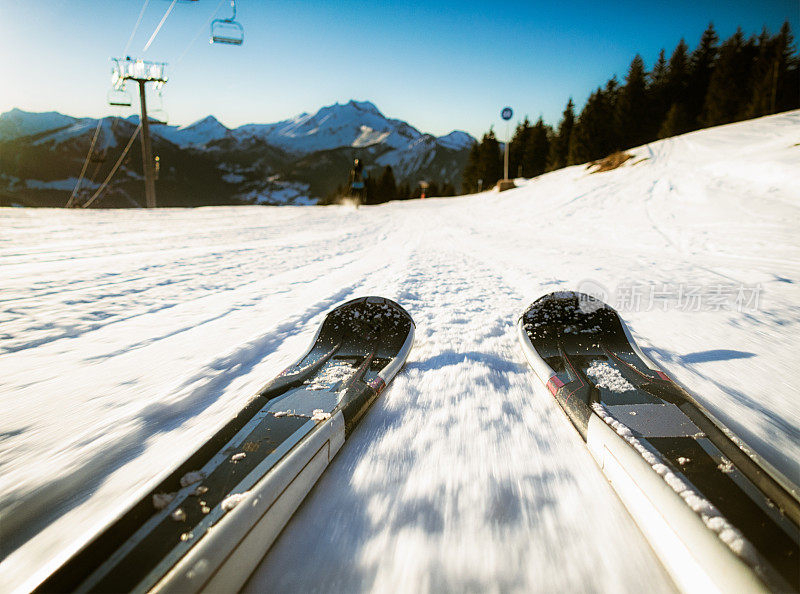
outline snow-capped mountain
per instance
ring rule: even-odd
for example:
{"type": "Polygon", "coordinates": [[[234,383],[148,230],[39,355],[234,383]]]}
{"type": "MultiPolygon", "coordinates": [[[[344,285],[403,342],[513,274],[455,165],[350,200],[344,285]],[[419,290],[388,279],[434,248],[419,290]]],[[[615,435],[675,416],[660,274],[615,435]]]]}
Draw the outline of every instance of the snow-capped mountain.
{"type": "MultiPolygon", "coordinates": [[[[212,115],[186,126],[151,125],[154,154],[159,156],[161,171],[160,186],[174,180],[175,204],[192,205],[197,198],[189,194],[189,180],[205,178],[208,183],[201,185],[201,203],[253,202],[255,195],[260,202],[286,203],[285,195],[297,196],[290,201],[296,203],[325,197],[345,182],[353,159],[357,156],[363,160],[367,175],[379,174],[386,166],[391,166],[397,181],[413,187],[422,179],[459,186],[469,149],[476,140],[459,130],[438,138],[420,131],[404,121],[388,118],[370,101],[351,101],[324,107],[314,114],[302,114],[273,124],[248,124],[230,130],[212,115]],[[201,162],[205,164],[202,173],[196,170],[201,162]],[[209,183],[210,171],[217,183],[209,183]]],[[[88,151],[98,120],[90,118],[76,118],[56,113],[29,113],[16,109],[0,115],[0,191],[10,194],[71,185],[66,181],[76,178],[88,151]]],[[[107,172],[139,123],[139,116],[103,118],[93,157],[98,165],[92,168],[100,176],[107,172]]],[[[122,204],[137,203],[135,182],[141,176],[141,159],[137,142],[114,182],[127,179],[130,183],[129,195],[122,204]]],[[[53,195],[43,201],[40,197],[30,203],[54,205],[64,203],[64,197],[53,195]]],[[[88,188],[97,181],[90,179],[88,188]]]]}
{"type": "Polygon", "coordinates": [[[291,153],[302,154],[344,147],[363,148],[377,144],[384,144],[396,149],[408,147],[423,135],[420,131],[402,121],[385,117],[371,102],[351,101],[345,104],[336,104],[324,107],[313,115],[305,113],[277,123],[264,125],[254,124],[242,126],[236,130],[237,134],[256,136],[291,153]]]}
{"type": "MultiPolygon", "coordinates": [[[[400,151],[416,145],[423,136],[432,138],[438,144],[449,149],[460,150],[470,147],[476,140],[465,132],[457,131],[438,138],[423,133],[404,121],[388,118],[370,101],[350,101],[344,104],[336,104],[324,107],[314,114],[303,113],[279,122],[267,124],[248,124],[232,129],[227,128],[212,115],[187,126],[159,126],[153,129],[154,133],[180,146],[199,146],[227,137],[232,137],[240,141],[257,139],[279,148],[292,155],[306,155],[314,152],[348,147],[361,149],[380,144],[400,151]]],[[[129,121],[138,122],[138,116],[130,116],[129,121]]]]}
{"type": "Polygon", "coordinates": [[[476,141],[472,136],[462,131],[454,131],[449,134],[437,138],[437,142],[441,145],[454,150],[459,150],[470,149],[476,141]]]}
{"type": "MultiPolygon", "coordinates": [[[[213,116],[210,115],[189,125],[180,127],[174,126],[165,126],[161,125],[153,127],[153,134],[161,137],[179,146],[184,147],[188,146],[199,147],[206,145],[210,142],[215,141],[232,136],[231,130],[226,127],[213,116]]],[[[133,116],[137,124],[139,119],[138,116],[133,116]]]]}
{"type": "MultiPolygon", "coordinates": [[[[73,119],[67,125],[51,130],[40,132],[35,139],[31,139],[31,145],[58,145],[72,142],[88,134],[91,139],[98,125],[98,120],[90,118],[73,119]]],[[[95,151],[102,151],[117,146],[117,139],[113,131],[120,126],[118,119],[113,117],[107,117],[100,120],[100,128],[95,145],[95,151]]]]}

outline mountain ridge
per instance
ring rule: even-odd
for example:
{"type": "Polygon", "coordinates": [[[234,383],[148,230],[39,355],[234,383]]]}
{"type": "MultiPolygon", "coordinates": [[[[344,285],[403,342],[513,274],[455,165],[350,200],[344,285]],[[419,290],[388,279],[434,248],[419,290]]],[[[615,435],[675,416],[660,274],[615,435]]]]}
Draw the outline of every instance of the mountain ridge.
{"type": "MultiPolygon", "coordinates": [[[[153,126],[152,133],[165,138],[179,145],[198,144],[195,135],[186,133],[201,129],[214,127],[216,135],[201,139],[207,142],[232,134],[237,137],[248,136],[257,136],[295,152],[310,152],[346,146],[367,146],[372,143],[363,141],[363,129],[348,141],[348,136],[338,135],[330,142],[312,146],[306,150],[293,147],[289,139],[302,139],[332,128],[331,123],[340,122],[339,130],[349,124],[353,125],[357,123],[359,128],[367,127],[379,132],[395,132],[413,141],[422,136],[427,136],[450,143],[452,148],[468,148],[477,140],[463,130],[454,130],[447,134],[439,136],[422,132],[407,122],[385,116],[372,102],[351,100],[346,103],[336,103],[321,107],[314,115],[304,112],[283,120],[270,123],[249,123],[231,128],[223,124],[212,113],[186,125],[153,126]],[[365,120],[378,126],[373,128],[365,124],[365,120]],[[343,114],[348,117],[342,122],[343,114]],[[358,118],[353,115],[367,116],[358,118]]],[[[7,112],[0,113],[0,141],[13,139],[69,124],[116,117],[106,116],[99,118],[70,116],[56,111],[42,112],[30,112],[16,107],[7,112]]],[[[135,124],[140,120],[137,113],[123,118],[135,124]]]]}
{"type": "MultiPolygon", "coordinates": [[[[398,182],[414,187],[421,179],[459,185],[469,150],[476,140],[465,132],[457,130],[440,137],[424,133],[405,121],[386,117],[371,101],[352,101],[323,106],[314,114],[302,113],[279,122],[264,124],[248,124],[229,129],[211,114],[185,126],[151,125],[154,153],[159,156],[163,186],[167,180],[183,178],[174,188],[173,199],[194,204],[193,198],[180,198],[181,184],[187,186],[186,176],[208,178],[208,171],[196,172],[192,160],[214,166],[217,182],[200,191],[208,194],[214,186],[219,197],[206,195],[199,203],[307,203],[324,199],[344,183],[352,160],[357,157],[363,160],[367,175],[377,175],[384,167],[391,166],[398,182]]],[[[88,151],[98,120],[102,123],[93,159],[98,160],[120,153],[139,121],[139,116],[92,118],[78,118],[54,112],[27,112],[16,108],[0,115],[0,193],[7,195],[28,195],[30,203],[52,205],[65,201],[60,198],[35,196],[41,189],[67,185],[65,180],[76,178],[88,151]],[[53,162],[52,153],[58,154],[58,166],[46,167],[53,162]],[[17,155],[5,154],[4,147],[17,155]]],[[[121,205],[142,204],[134,180],[141,178],[141,157],[129,156],[112,184],[127,185],[121,205]]],[[[95,168],[101,174],[111,165],[103,162],[95,168]]],[[[133,156],[138,153],[138,142],[131,148],[133,156]]]]}

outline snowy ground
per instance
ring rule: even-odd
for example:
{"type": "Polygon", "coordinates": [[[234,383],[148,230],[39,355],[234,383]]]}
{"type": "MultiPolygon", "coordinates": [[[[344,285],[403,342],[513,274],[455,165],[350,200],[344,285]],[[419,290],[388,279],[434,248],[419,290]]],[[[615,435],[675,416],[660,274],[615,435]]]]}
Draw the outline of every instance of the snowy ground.
{"type": "Polygon", "coordinates": [[[0,591],[23,589],[33,573],[58,563],[212,433],[260,386],[300,355],[327,310],[351,297],[377,293],[401,302],[417,322],[417,340],[406,367],[371,409],[248,584],[246,591],[670,591],[670,583],[565,416],[525,365],[513,331],[517,316],[538,296],[557,289],[593,289],[618,308],[645,349],[774,466],[798,483],[800,451],[800,386],[795,369],[800,342],[800,111],[692,134],[639,148],[634,159],[618,170],[591,176],[580,166],[545,175],[506,193],[390,204],[353,210],[343,207],[260,207],[149,211],[73,211],[0,209],[0,394],[3,410],[0,426],[0,591]]]}

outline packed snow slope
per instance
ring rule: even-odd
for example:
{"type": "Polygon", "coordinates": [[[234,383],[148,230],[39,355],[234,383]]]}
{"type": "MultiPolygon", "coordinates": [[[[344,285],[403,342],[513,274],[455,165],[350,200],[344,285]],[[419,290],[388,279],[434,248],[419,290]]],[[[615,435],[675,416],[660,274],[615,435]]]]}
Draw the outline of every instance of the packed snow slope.
{"type": "Polygon", "coordinates": [[[459,198],[401,202],[354,210],[343,207],[257,207],[138,211],[0,210],[0,388],[4,410],[0,424],[0,591],[24,589],[55,566],[216,430],[263,384],[300,355],[328,309],[358,295],[379,294],[399,301],[417,320],[416,343],[406,366],[365,417],[247,585],[246,591],[668,591],[673,587],[566,417],[525,364],[515,336],[515,321],[528,304],[544,293],[571,288],[606,292],[646,351],[779,471],[797,481],[800,455],[800,387],[796,367],[800,343],[800,111],[684,135],[642,147],[619,169],[594,175],[580,165],[521,182],[518,189],[459,198]]]}

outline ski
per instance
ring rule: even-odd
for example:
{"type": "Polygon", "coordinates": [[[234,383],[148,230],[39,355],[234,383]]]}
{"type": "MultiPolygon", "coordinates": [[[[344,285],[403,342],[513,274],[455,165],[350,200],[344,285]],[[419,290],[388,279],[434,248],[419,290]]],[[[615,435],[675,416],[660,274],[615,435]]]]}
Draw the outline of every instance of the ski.
{"type": "Polygon", "coordinates": [[[232,419],[154,489],[39,585],[37,592],[198,592],[232,592],[240,589],[373,401],[402,367],[413,344],[414,322],[399,304],[381,297],[362,297],[334,308],[326,317],[306,354],[258,392],[232,419]]]}
{"type": "Polygon", "coordinates": [[[535,301],[520,318],[517,327],[521,346],[532,369],[564,411],[676,584],[684,591],[800,591],[800,505],[797,487],[756,455],[743,449],[739,440],[641,351],[615,309],[583,293],[562,292],[549,294],[535,301]]]}

